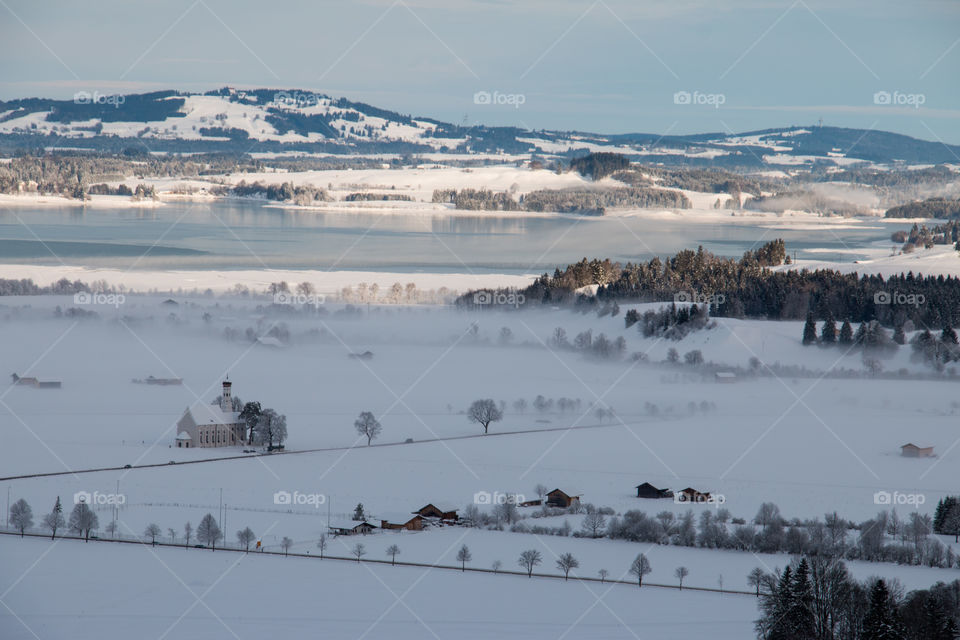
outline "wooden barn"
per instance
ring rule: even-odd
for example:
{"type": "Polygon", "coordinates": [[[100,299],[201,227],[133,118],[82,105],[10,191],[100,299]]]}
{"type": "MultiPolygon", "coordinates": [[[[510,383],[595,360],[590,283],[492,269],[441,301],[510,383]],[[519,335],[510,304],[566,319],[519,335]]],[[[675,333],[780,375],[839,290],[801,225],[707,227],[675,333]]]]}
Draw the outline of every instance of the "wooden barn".
{"type": "Polygon", "coordinates": [[[684,489],[675,495],[675,501],[680,502],[695,502],[700,503],[709,501],[711,497],[710,492],[701,492],[693,488],[689,487],[684,489]]]}
{"type": "Polygon", "coordinates": [[[901,446],[901,455],[904,457],[934,457],[934,447],[920,447],[912,443],[908,443],[901,446]]]}
{"type": "Polygon", "coordinates": [[[552,507],[567,508],[580,502],[581,494],[575,492],[567,493],[558,488],[551,491],[546,494],[546,504],[552,507]]]}
{"type": "Polygon", "coordinates": [[[672,491],[668,489],[660,489],[647,482],[645,482],[636,486],[638,498],[656,499],[673,497],[672,491]]]}
{"type": "Polygon", "coordinates": [[[392,517],[389,519],[381,519],[381,523],[380,528],[386,530],[400,530],[419,531],[423,529],[424,524],[424,520],[421,515],[417,514],[405,520],[405,516],[392,517]]]}
{"type": "Polygon", "coordinates": [[[459,517],[457,513],[457,509],[447,505],[443,505],[437,506],[431,503],[413,512],[413,514],[421,516],[423,518],[431,518],[446,522],[454,522],[458,521],[459,517]]]}

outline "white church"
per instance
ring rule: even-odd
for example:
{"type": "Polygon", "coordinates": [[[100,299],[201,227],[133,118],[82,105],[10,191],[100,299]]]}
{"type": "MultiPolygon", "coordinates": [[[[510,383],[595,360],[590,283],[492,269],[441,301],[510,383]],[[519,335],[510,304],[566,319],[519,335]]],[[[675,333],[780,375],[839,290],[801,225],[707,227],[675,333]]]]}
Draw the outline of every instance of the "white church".
{"type": "Polygon", "coordinates": [[[233,409],[232,383],[225,379],[219,404],[211,404],[200,402],[187,408],[177,424],[176,448],[200,448],[233,446],[245,444],[246,424],[233,409]]]}

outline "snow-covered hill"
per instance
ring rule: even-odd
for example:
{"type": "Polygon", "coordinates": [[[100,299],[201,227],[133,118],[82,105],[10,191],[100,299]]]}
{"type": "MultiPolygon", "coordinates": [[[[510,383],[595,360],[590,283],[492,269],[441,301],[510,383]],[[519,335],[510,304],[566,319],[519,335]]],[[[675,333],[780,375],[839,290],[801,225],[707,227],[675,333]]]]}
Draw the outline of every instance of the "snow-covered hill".
{"type": "Polygon", "coordinates": [[[413,117],[366,104],[308,91],[264,89],[248,90],[225,88],[201,94],[172,91],[127,95],[109,95],[80,91],[71,100],[25,99],[0,102],[0,141],[16,146],[23,144],[119,150],[140,142],[152,151],[236,151],[317,151],[327,153],[481,153],[563,155],[575,152],[613,151],[657,163],[725,166],[792,167],[820,164],[841,167],[862,162],[922,164],[955,161],[960,148],[891,133],[827,127],[794,127],[736,134],[716,133],[679,136],[652,134],[606,135],[578,132],[530,131],[517,128],[456,125],[424,117],[413,117]]]}

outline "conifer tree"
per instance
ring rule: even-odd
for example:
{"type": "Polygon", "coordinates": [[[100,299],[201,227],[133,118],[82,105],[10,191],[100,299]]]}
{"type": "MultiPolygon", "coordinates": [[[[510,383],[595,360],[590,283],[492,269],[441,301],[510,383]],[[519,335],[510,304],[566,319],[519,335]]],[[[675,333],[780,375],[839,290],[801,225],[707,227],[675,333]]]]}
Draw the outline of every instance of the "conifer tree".
{"type": "Polygon", "coordinates": [[[845,320],[842,325],[840,330],[838,342],[842,345],[849,345],[853,344],[853,333],[852,328],[849,321],[845,320]]]}
{"type": "Polygon", "coordinates": [[[808,313],[803,332],[803,336],[802,343],[805,345],[815,344],[817,341],[817,334],[816,325],[812,313],[808,313]]]}

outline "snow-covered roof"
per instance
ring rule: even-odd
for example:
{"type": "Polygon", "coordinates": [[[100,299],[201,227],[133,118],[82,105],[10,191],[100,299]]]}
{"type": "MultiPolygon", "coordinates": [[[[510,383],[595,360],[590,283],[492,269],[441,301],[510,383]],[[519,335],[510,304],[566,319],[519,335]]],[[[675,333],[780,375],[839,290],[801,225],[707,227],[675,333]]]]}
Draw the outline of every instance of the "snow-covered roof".
{"type": "Polygon", "coordinates": [[[240,421],[238,412],[224,412],[218,404],[209,404],[200,402],[191,406],[187,409],[194,421],[198,426],[202,425],[221,424],[229,425],[238,423],[240,421]]]}
{"type": "Polygon", "coordinates": [[[331,520],[328,526],[333,529],[344,529],[346,530],[353,529],[360,525],[366,524],[375,528],[378,526],[368,521],[342,520],[331,520]]]}
{"type": "Polygon", "coordinates": [[[190,435],[185,431],[182,431],[177,435],[176,440],[190,440],[192,439],[190,435]]]}

